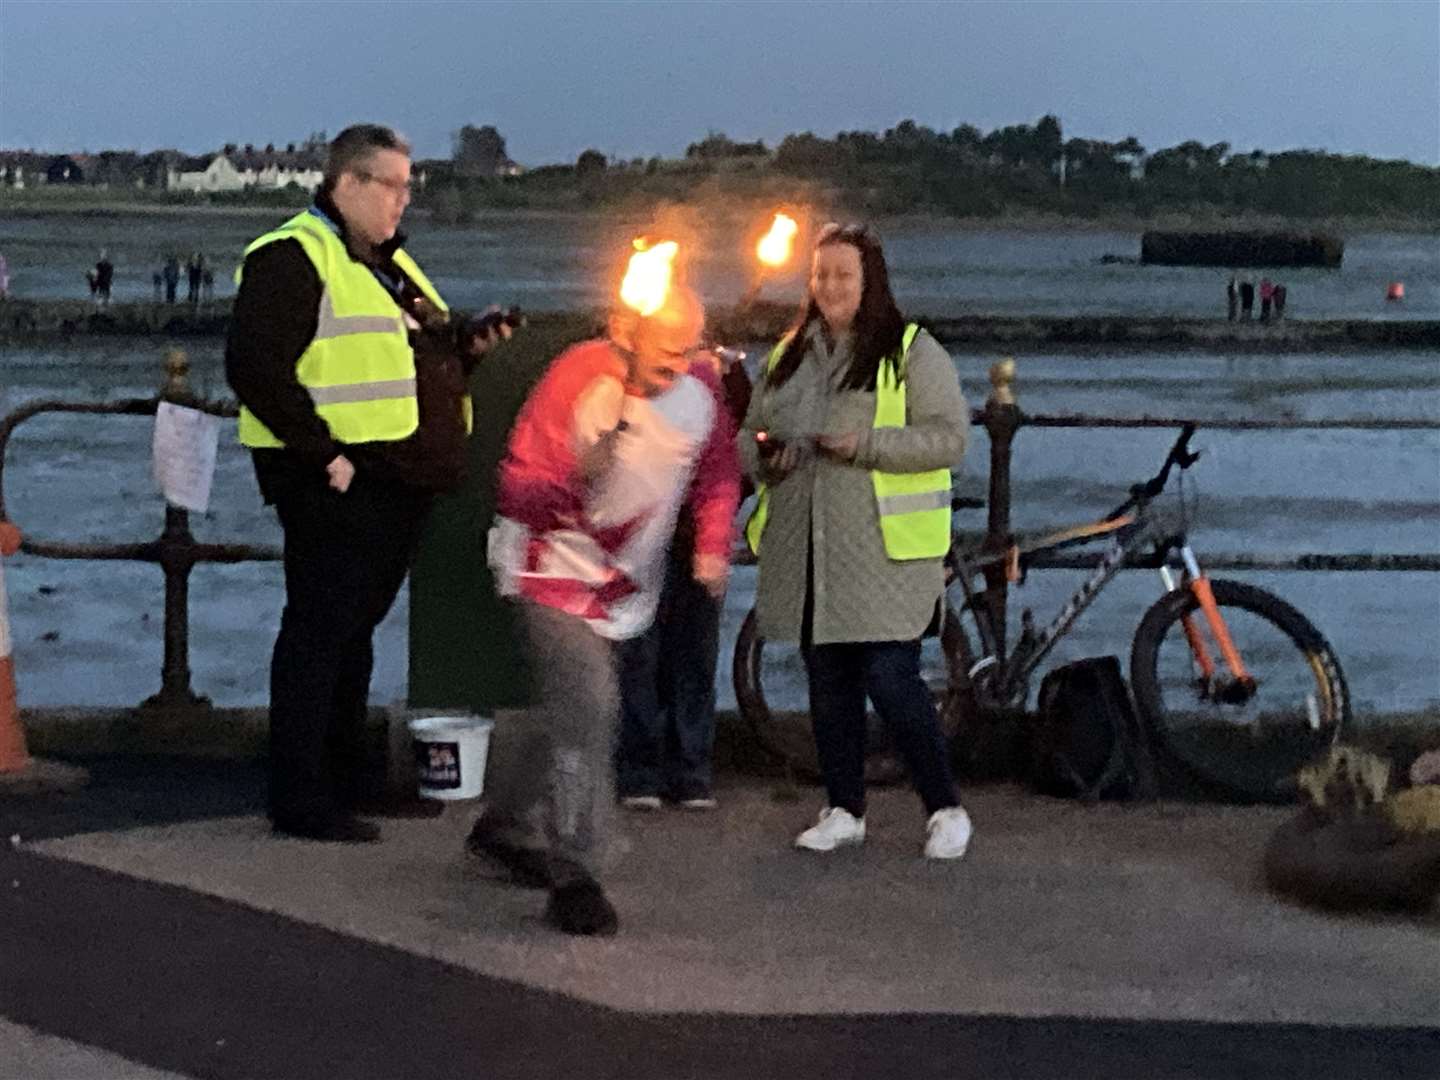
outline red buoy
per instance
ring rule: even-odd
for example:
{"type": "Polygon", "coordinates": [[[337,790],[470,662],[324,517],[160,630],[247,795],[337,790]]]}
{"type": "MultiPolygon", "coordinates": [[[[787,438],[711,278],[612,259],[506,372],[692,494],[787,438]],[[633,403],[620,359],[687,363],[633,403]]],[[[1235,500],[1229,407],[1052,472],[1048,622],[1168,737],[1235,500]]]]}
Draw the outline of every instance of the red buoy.
{"type": "Polygon", "coordinates": [[[1404,299],[1405,291],[1405,287],[1403,282],[1390,282],[1386,290],[1386,301],[1399,301],[1404,299]]]}

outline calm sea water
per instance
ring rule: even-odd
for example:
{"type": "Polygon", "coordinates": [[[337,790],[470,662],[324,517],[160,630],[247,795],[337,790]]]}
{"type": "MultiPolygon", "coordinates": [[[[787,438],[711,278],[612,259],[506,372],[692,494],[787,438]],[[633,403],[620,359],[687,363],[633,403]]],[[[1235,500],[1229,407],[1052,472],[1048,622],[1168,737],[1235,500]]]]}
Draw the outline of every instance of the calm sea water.
{"type": "MultiPolygon", "coordinates": [[[[1099,263],[1104,254],[1139,257],[1140,235],[1134,232],[980,230],[946,223],[898,221],[882,227],[897,294],[908,313],[939,316],[966,313],[1108,314],[1209,316],[1223,311],[1226,271],[1099,263]]],[[[452,305],[518,304],[534,310],[560,310],[604,305],[610,275],[631,238],[649,223],[632,218],[546,214],[507,214],[488,217],[466,227],[415,222],[410,247],[452,305]]],[[[158,214],[111,212],[88,214],[0,215],[0,250],[9,260],[15,294],[48,298],[85,296],[84,274],[104,247],[117,267],[116,300],[146,300],[152,296],[152,275],[170,251],[204,251],[217,270],[217,294],[229,295],[234,267],[248,241],[289,215],[283,211],[158,214]]],[[[1347,237],[1344,263],[1338,270],[1284,269],[1272,274],[1288,286],[1288,314],[1297,318],[1440,318],[1440,240],[1434,233],[1361,233],[1347,237]],[[1406,283],[1405,302],[1387,305],[1384,287],[1393,280],[1406,283]]],[[[697,284],[711,302],[733,303],[750,283],[751,265],[742,230],[727,215],[692,214],[686,224],[694,230],[697,284]]],[[[804,283],[793,273],[766,282],[766,298],[798,301],[804,283]]]]}
{"type": "MultiPolygon", "coordinates": [[[[1194,443],[1206,454],[1191,473],[1198,553],[1440,552],[1440,431],[1386,431],[1201,432],[1194,443]]],[[[1286,355],[1166,353],[1020,355],[1017,387],[1022,407],[1032,412],[1179,416],[1220,419],[1264,416],[1440,419],[1440,352],[1434,351],[1286,355]]],[[[158,688],[164,591],[158,568],[140,564],[61,561],[19,556],[5,566],[23,704],[132,704],[158,688]]],[[[32,535],[57,540],[104,542],[152,539],[162,526],[163,507],[149,474],[150,423],[143,418],[52,415],[24,422],[7,453],[4,492],[9,515],[32,535]]],[[[1360,710],[1420,709],[1440,704],[1440,574],[1290,572],[1236,575],[1282,594],[1311,617],[1338,649],[1360,710]]],[[[1021,530],[1070,524],[1100,514],[1157,467],[1173,431],[1027,429],[1018,434],[1014,453],[1014,518],[1021,530]]],[[[278,565],[200,566],[191,578],[194,688],[223,705],[256,705],[265,701],[268,652],[284,595],[278,565]]],[[[152,394],[159,382],[157,345],[128,341],[4,349],[0,354],[0,415],[36,397],[100,401],[152,394]]],[[[224,435],[209,515],[191,515],[194,532],[204,541],[279,543],[278,527],[259,501],[247,455],[234,444],[232,430],[224,435]]],[[[1152,573],[1122,574],[1059,649],[1055,661],[1113,652],[1125,657],[1140,614],[1159,592],[1152,573]]],[[[404,694],[406,604],[404,598],[380,631],[374,699],[395,701],[404,694]]],[[[1012,602],[1014,612],[1031,605],[1043,620],[1059,608],[1083,574],[1037,571],[1012,602]]],[[[207,397],[225,396],[218,341],[190,343],[196,389],[207,397]]],[[[965,393],[977,404],[985,400],[988,354],[955,354],[965,393]]],[[[753,573],[738,570],[726,608],[727,644],[753,599],[753,573]]],[[[966,462],[965,485],[983,493],[989,447],[979,431],[966,462]]],[[[721,675],[721,703],[731,701],[727,675],[721,675]]]]}
{"type": "MultiPolygon", "coordinates": [[[[1195,471],[1198,550],[1204,552],[1440,552],[1440,432],[1352,431],[1240,433],[1204,431],[1196,442],[1207,454],[1195,471]]],[[[1440,417],[1440,351],[1404,351],[1331,355],[1031,353],[1018,353],[1020,402],[1028,411],[1231,418],[1440,417]]],[[[1102,254],[1138,255],[1139,235],[1119,232],[1027,232],[897,223],[883,229],[898,294],[909,313],[1082,313],[1214,315],[1223,310],[1223,272],[1099,263],[1102,254]]],[[[132,704],[158,688],[164,598],[160,572],[149,565],[20,558],[5,565],[23,704],[132,704]]],[[[149,423],[141,418],[68,416],[39,417],[18,428],[5,463],[5,497],[10,515],[34,536],[103,543],[154,538],[164,515],[148,471],[149,423]]],[[[497,216],[467,227],[416,226],[412,249],[453,304],[516,302],[535,310],[601,306],[614,260],[643,221],[535,214],[497,216]]],[[[1414,709],[1440,703],[1440,574],[1244,574],[1284,595],[1309,615],[1336,644],[1361,709],[1414,709]]],[[[221,296],[244,244],[286,214],[152,214],[0,216],[0,240],[18,296],[82,296],[84,272],[104,245],[117,265],[117,300],[148,299],[152,272],[170,250],[204,250],[218,269],[221,296]]],[[[1026,429],[1015,442],[1014,517],[1021,530],[1072,523],[1105,510],[1155,467],[1174,434],[1164,431],[1026,429]]],[[[269,649],[283,594],[278,565],[200,566],[192,577],[192,663],[196,690],[227,706],[264,702],[269,649]]],[[[1433,235],[1363,234],[1349,237],[1342,269],[1284,271],[1296,317],[1440,318],[1440,250],[1433,235]],[[1407,282],[1406,303],[1386,306],[1383,287],[1393,279],[1407,282]]],[[[133,341],[0,346],[0,415],[35,397],[104,400],[155,393],[161,342],[133,341]]],[[[226,432],[210,512],[191,521],[198,537],[213,541],[279,543],[279,530],[257,497],[249,461],[226,432]]],[[[1150,573],[1122,574],[1061,647],[1055,661],[1128,649],[1130,634],[1158,588],[1150,573]]],[[[713,302],[733,302],[750,282],[740,238],[698,221],[698,284],[713,302]]],[[[405,693],[404,597],[380,631],[374,699],[392,701],[405,693]]],[[[1079,574],[1037,572],[1012,603],[1046,617],[1075,589],[1079,574]]],[[[205,397],[226,397],[218,341],[189,342],[195,387],[205,397]]],[[[963,384],[973,403],[984,401],[989,354],[956,353],[963,384]]],[[[740,570],[726,605],[727,642],[753,600],[753,573],[740,570]]],[[[988,449],[978,432],[964,483],[983,492],[988,449]]],[[[798,300],[802,284],[794,274],[767,282],[766,297],[798,300]]]]}

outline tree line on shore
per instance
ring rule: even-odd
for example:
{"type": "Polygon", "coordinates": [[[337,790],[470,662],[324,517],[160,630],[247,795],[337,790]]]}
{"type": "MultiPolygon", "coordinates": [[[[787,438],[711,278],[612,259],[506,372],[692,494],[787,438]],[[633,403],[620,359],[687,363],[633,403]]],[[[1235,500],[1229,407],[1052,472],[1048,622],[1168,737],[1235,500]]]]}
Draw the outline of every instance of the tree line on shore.
{"type": "Polygon", "coordinates": [[[616,161],[591,148],[572,164],[543,166],[514,176],[482,178],[466,173],[462,161],[431,176],[423,197],[443,214],[497,206],[608,205],[645,197],[683,199],[703,194],[810,199],[818,192],[867,216],[920,210],[976,218],[1026,213],[1092,217],[1123,215],[1150,217],[1169,212],[1254,213],[1302,219],[1348,216],[1436,219],[1440,210],[1440,168],[1311,150],[1234,152],[1227,142],[1208,145],[1193,140],[1150,152],[1133,136],[1117,142],[1064,136],[1059,119],[1049,114],[1035,123],[1007,126],[985,133],[967,123],[945,133],[906,120],[883,132],[848,131],[827,139],[808,132],[788,135],[773,149],[760,142],[741,142],[715,131],[688,147],[683,158],[616,161]]]}
{"type": "MultiPolygon", "coordinates": [[[[1440,222],[1440,167],[1314,150],[1234,152],[1228,143],[1205,144],[1192,140],[1150,152],[1133,136],[1117,142],[1065,136],[1058,118],[1047,114],[1035,123],[1005,126],[986,133],[966,123],[946,133],[906,120],[883,132],[847,131],[828,139],[808,132],[787,135],[773,148],[760,141],[742,142],[716,131],[689,145],[682,157],[620,160],[588,148],[573,162],[522,169],[509,158],[503,136],[492,126],[463,126],[454,136],[452,158],[417,162],[416,208],[429,209],[438,219],[460,222],[480,211],[509,208],[562,209],[611,208],[644,202],[721,198],[828,203],[869,217],[916,211],[979,219],[1024,214],[1093,218],[1125,216],[1147,218],[1174,212],[1220,215],[1257,214],[1304,220],[1343,217],[1406,219],[1429,224],[1440,222]]],[[[283,190],[216,193],[206,196],[155,193],[166,201],[206,199],[227,204],[304,202],[305,191],[283,190]]]]}

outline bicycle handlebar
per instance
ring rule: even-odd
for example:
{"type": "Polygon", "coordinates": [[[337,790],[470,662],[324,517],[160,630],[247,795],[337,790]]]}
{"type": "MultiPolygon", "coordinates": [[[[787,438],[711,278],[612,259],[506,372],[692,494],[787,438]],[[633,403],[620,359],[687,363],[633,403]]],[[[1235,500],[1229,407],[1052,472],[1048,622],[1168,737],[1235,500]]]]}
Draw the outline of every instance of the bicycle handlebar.
{"type": "Polygon", "coordinates": [[[1184,472],[1201,457],[1200,452],[1189,452],[1188,444],[1196,429],[1196,424],[1187,422],[1169,451],[1161,468],[1157,474],[1144,483],[1133,485],[1130,490],[1130,497],[1107,515],[1103,520],[1112,520],[1121,516],[1133,507],[1156,497],[1163,491],[1172,468],[1177,466],[1184,472]]]}

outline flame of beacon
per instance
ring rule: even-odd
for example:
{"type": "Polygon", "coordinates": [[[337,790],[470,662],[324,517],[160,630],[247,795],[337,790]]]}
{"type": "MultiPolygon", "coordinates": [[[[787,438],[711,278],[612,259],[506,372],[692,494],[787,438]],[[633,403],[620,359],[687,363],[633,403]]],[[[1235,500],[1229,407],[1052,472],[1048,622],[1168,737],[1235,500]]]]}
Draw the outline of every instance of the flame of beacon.
{"type": "Polygon", "coordinates": [[[634,241],[636,251],[630,258],[620,290],[621,301],[644,317],[652,315],[663,306],[670,290],[673,271],[673,262],[678,252],[678,244],[673,241],[666,241],[651,247],[641,238],[634,241]]]}
{"type": "Polygon", "coordinates": [[[763,264],[774,267],[782,266],[790,258],[793,242],[799,227],[793,218],[783,213],[776,213],[770,229],[757,244],[757,256],[763,264]]]}

